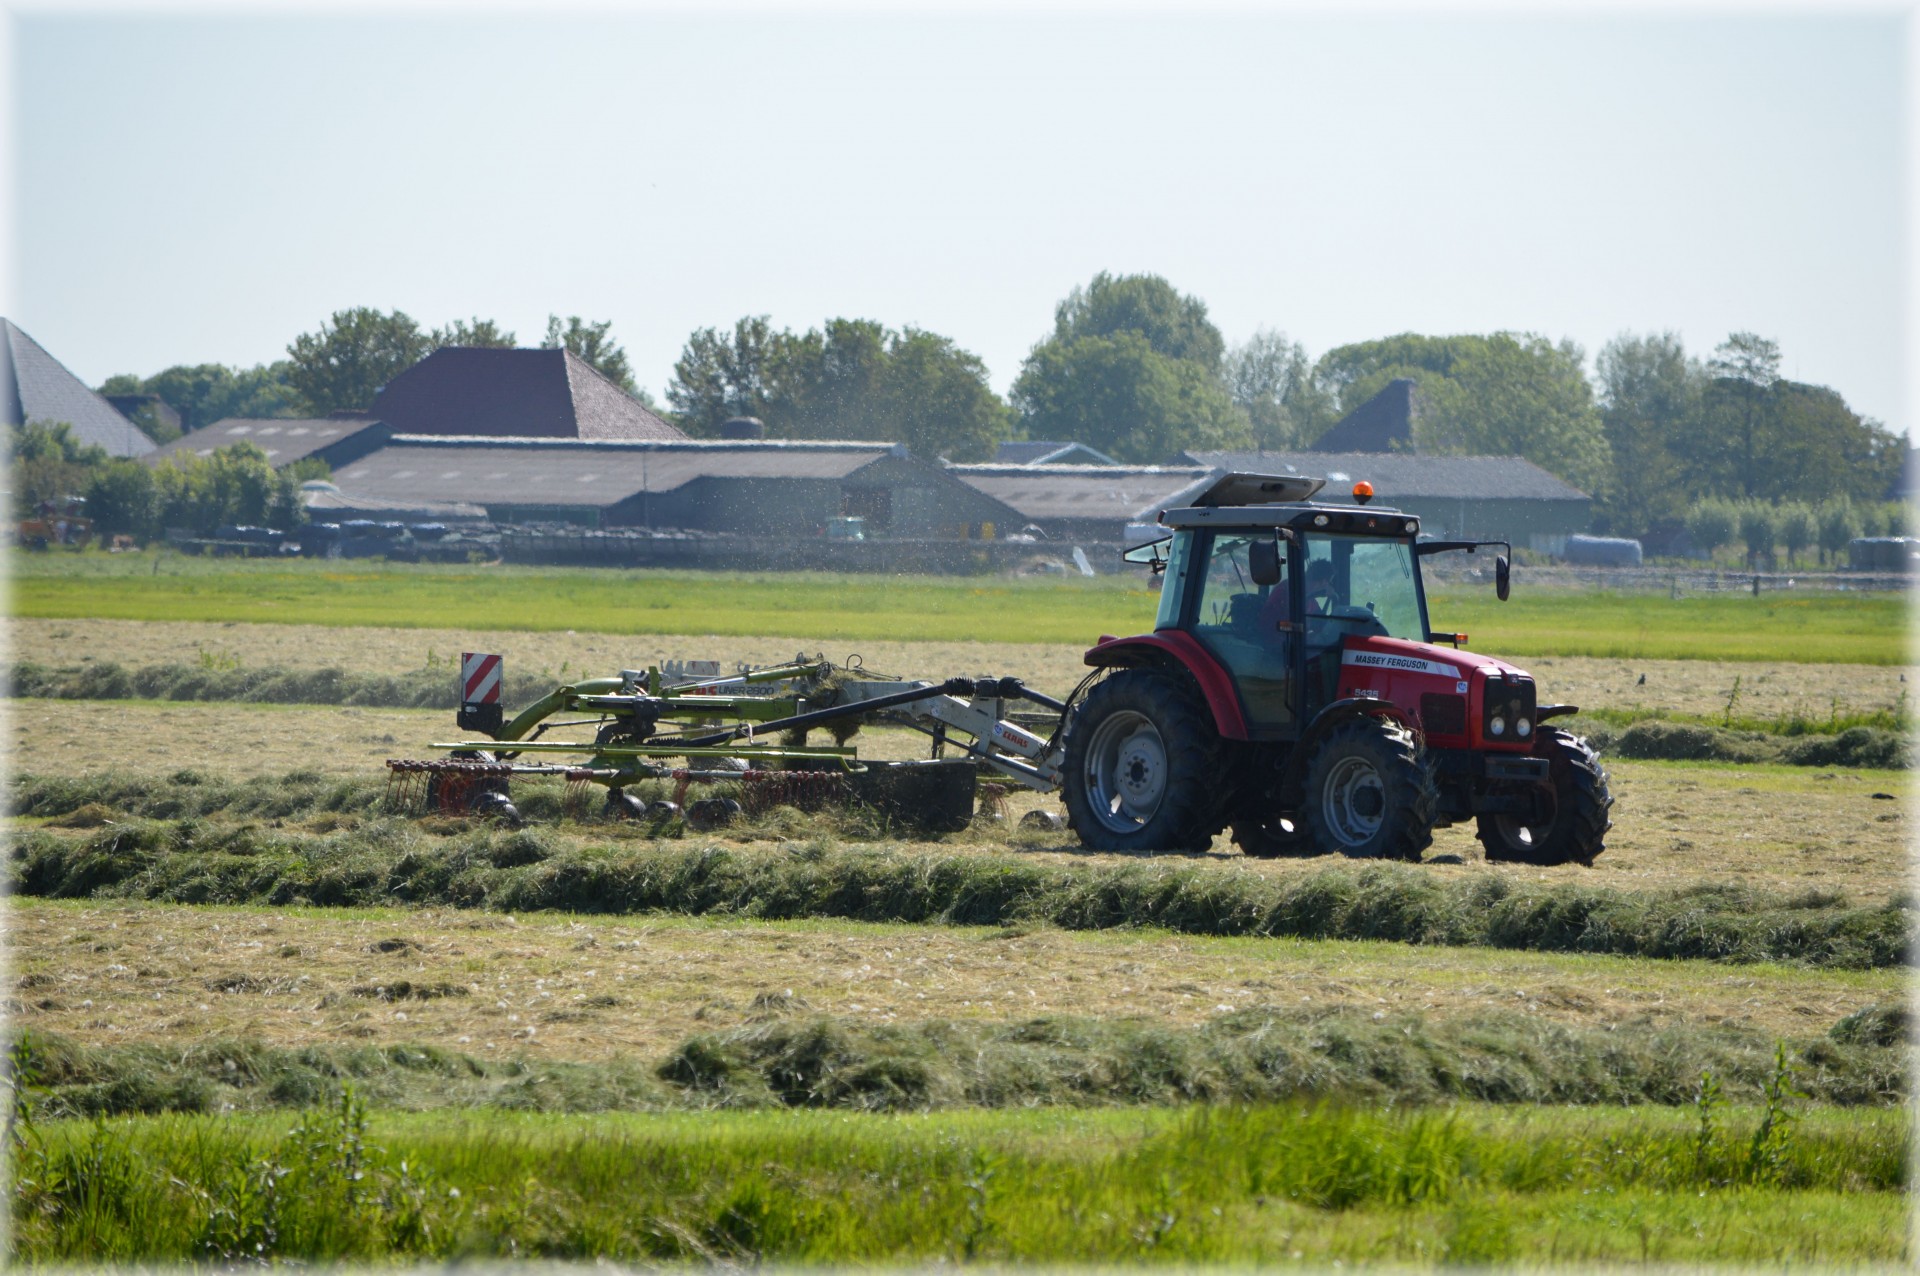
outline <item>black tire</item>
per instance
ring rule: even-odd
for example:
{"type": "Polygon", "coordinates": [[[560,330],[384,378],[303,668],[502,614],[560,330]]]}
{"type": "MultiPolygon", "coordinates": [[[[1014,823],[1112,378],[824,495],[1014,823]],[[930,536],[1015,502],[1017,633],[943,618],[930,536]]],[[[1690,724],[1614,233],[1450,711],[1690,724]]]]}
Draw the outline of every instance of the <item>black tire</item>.
{"type": "Polygon", "coordinates": [[[1221,827],[1231,786],[1223,782],[1223,748],[1210,713],[1191,684],[1178,675],[1147,669],[1127,669],[1102,680],[1081,701],[1067,724],[1064,746],[1064,794],[1070,822],[1085,847],[1107,851],[1205,851],[1221,827]]]}
{"type": "Polygon", "coordinates": [[[1549,817],[1541,823],[1530,823],[1514,815],[1478,815],[1478,836],[1488,860],[1552,866],[1571,862],[1589,866],[1604,849],[1604,836],[1611,827],[1609,813],[1612,802],[1607,774],[1587,740],[1554,727],[1541,727],[1536,734],[1532,755],[1549,761],[1549,817]]]}
{"type": "Polygon", "coordinates": [[[1308,832],[1301,817],[1273,815],[1261,818],[1236,820],[1231,826],[1232,840],[1246,856],[1261,858],[1306,857],[1325,853],[1308,832]]]}
{"type": "Polygon", "coordinates": [[[1303,822],[1320,850],[1356,857],[1417,861],[1430,843],[1438,805],[1435,786],[1419,746],[1410,731],[1390,719],[1363,715],[1334,727],[1315,747],[1304,776],[1303,822]]]}

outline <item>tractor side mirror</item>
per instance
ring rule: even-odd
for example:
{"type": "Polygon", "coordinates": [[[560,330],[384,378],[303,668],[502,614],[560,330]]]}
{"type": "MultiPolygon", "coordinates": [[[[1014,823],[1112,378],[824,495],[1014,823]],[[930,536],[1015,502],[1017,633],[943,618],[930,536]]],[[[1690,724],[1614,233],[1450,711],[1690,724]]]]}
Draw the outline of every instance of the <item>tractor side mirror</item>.
{"type": "Polygon", "coordinates": [[[1277,540],[1255,540],[1248,545],[1248,566],[1253,583],[1262,587],[1271,587],[1281,580],[1280,546],[1277,540]]]}
{"type": "Polygon", "coordinates": [[[1503,555],[1496,558],[1496,593],[1499,600],[1504,602],[1509,598],[1511,590],[1511,565],[1508,557],[1503,555]]]}

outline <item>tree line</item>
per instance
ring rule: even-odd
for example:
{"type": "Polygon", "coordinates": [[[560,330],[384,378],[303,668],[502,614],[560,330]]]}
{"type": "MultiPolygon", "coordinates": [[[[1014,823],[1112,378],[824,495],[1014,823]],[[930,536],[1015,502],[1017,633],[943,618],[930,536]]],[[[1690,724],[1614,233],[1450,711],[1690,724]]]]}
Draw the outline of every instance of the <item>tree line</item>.
{"type": "MultiPolygon", "coordinates": [[[[985,460],[1005,438],[1078,441],[1128,463],[1167,463],[1187,449],[1302,449],[1396,378],[1415,382],[1412,447],[1428,454],[1520,455],[1595,497],[1595,529],[1625,535],[1680,532],[1705,502],[1824,508],[1844,500],[1856,519],[1895,493],[1907,451],[1903,438],[1854,412],[1836,390],[1783,379],[1778,345],[1753,333],[1734,333],[1703,360],[1671,333],[1621,334],[1601,349],[1591,378],[1581,346],[1528,333],[1393,336],[1339,346],[1314,359],[1282,331],[1262,330],[1230,346],[1202,303],[1158,276],[1100,274],[1062,299],[1003,400],[978,357],[935,331],[839,317],[798,333],[755,315],[690,334],[659,407],[638,387],[609,323],[550,317],[543,345],[568,348],[691,435],[714,438],[731,417],[758,417],[771,437],[892,439],[928,459],[985,460]]],[[[108,381],[105,393],[154,393],[179,410],[188,430],[228,415],[290,415],[370,406],[379,387],[442,345],[514,346],[515,334],[477,316],[428,330],[404,314],[361,308],[336,313],[318,331],[294,338],[284,361],[248,370],[203,365],[108,381]]]]}

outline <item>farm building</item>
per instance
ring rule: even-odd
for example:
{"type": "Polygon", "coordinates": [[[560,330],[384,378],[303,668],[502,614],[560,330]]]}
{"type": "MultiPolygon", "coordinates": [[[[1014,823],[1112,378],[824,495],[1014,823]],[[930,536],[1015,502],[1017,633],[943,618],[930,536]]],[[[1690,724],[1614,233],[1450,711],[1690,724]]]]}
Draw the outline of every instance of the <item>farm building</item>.
{"type": "Polygon", "coordinates": [[[1591,497],[1521,457],[1433,456],[1399,452],[1366,453],[1189,451],[1187,455],[1193,462],[1222,469],[1324,477],[1328,482],[1315,499],[1332,503],[1352,503],[1351,486],[1362,479],[1371,483],[1379,502],[1420,516],[1424,534],[1433,536],[1502,538],[1541,553],[1561,553],[1567,536],[1587,530],[1591,497]]]}
{"type": "Polygon", "coordinates": [[[1012,526],[1036,525],[1049,539],[1095,543],[1121,543],[1129,524],[1154,522],[1162,510],[1179,506],[1203,488],[1215,471],[1209,466],[1182,467],[1036,464],[1030,465],[974,464],[948,466],[946,473],[1017,512],[1019,521],[1012,526]]]}
{"type": "Polygon", "coordinates": [[[80,380],[20,328],[8,320],[0,319],[0,409],[6,424],[46,423],[68,423],[76,442],[102,447],[110,456],[126,457],[145,456],[156,448],[153,442],[105,399],[80,380]]]}
{"type": "Polygon", "coordinates": [[[1413,450],[1413,422],[1420,409],[1418,384],[1410,378],[1400,378],[1389,382],[1384,388],[1328,429],[1308,450],[1332,453],[1374,453],[1413,450]]]}
{"type": "Polygon", "coordinates": [[[443,347],[399,375],[381,390],[371,411],[397,434],[600,440],[681,440],[688,436],[638,402],[579,357],[563,349],[515,349],[443,347]]]}
{"type": "Polygon", "coordinates": [[[394,434],[385,447],[335,471],[334,482],[354,499],[393,502],[466,502],[484,506],[495,522],[560,522],[586,527],[644,526],[764,535],[818,536],[836,519],[858,517],[869,535],[963,539],[981,534],[983,524],[1006,526],[1014,511],[937,468],[911,459],[903,445],[880,442],[765,440],[606,440],[465,437],[394,434]]]}
{"type": "Polygon", "coordinates": [[[224,418],[162,446],[146,459],[156,464],[176,456],[205,456],[220,448],[246,441],[258,446],[276,468],[313,457],[337,468],[380,448],[392,431],[389,426],[362,413],[338,413],[325,418],[283,419],[224,418]]]}

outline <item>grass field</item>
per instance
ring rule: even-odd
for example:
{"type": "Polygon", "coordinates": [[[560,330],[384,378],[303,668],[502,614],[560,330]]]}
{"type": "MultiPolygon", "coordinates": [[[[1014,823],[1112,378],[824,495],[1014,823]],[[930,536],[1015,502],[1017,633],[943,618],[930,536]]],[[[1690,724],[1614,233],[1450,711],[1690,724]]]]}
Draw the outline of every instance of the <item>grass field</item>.
{"type": "MultiPolygon", "coordinates": [[[[1137,577],[945,578],[801,574],[760,575],[546,568],[265,563],[150,555],[32,555],[13,553],[13,616],[110,619],[670,635],[804,635],[807,646],[858,641],[1019,641],[1087,647],[1099,634],[1137,632],[1150,627],[1157,597],[1137,577]]],[[[1898,665],[1908,660],[1906,602],[1897,595],[1828,593],[1668,597],[1546,589],[1527,591],[1523,584],[1505,605],[1484,589],[1447,589],[1433,599],[1434,624],[1469,633],[1477,650],[1495,654],[1898,665]]]]}
{"type": "Polygon", "coordinates": [[[22,1158],[24,1187],[16,1198],[14,1244],[25,1260],[257,1261],[285,1254],[321,1260],[535,1258],[740,1264],[1122,1262],[1483,1264],[1714,1263],[1837,1265],[1896,1262],[1906,1254],[1905,1128],[1895,1114],[1848,1114],[1779,1125],[1752,1108],[1710,1111],[1708,1125],[1640,1110],[1433,1112],[1302,1105],[1169,1112],[974,1114],[857,1118],[799,1113],[574,1119],[515,1115],[365,1116],[350,1103],[299,1118],[157,1119],[48,1128],[22,1158]]]}
{"type": "MultiPolygon", "coordinates": [[[[1486,865],[1468,827],[1443,830],[1420,867],[1245,859],[1223,837],[1203,856],[1109,857],[1013,823],[1045,798],[1017,792],[967,833],[908,843],[863,818],[775,811],[719,835],[559,818],[557,787],[528,786],[529,831],[381,812],[381,762],[449,736],[446,711],[186,702],[8,701],[14,790],[49,804],[7,823],[16,883],[95,898],[9,900],[7,1017],[39,1038],[45,1113],[193,1111],[193,1116],[38,1121],[15,1156],[14,1256],[29,1263],[545,1258],[738,1264],[1297,1263],[1302,1265],[1895,1264],[1908,1257],[1904,1034],[1908,771],[1612,761],[1615,830],[1593,869],[1486,865]],[[343,1079],[384,1107],[368,1115],[336,1096],[343,1079]]],[[[1006,673],[1063,693],[1095,634],[1146,628],[1155,596],[1124,579],[973,580],[281,564],[91,554],[13,557],[12,658],[445,675],[460,649],[502,650],[517,672],[557,681],[676,657],[771,663],[805,650],[911,677],[1006,673]]],[[[1487,590],[1444,590],[1433,620],[1533,669],[1545,699],[1579,702],[1613,724],[1655,715],[1785,731],[1907,718],[1904,600],[1886,595],[1670,598],[1527,588],[1502,607],[1487,590]]],[[[877,729],[860,737],[873,756],[908,756],[919,738],[877,729]]]]}

